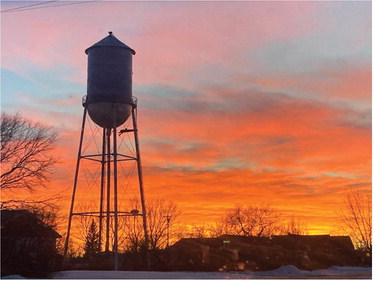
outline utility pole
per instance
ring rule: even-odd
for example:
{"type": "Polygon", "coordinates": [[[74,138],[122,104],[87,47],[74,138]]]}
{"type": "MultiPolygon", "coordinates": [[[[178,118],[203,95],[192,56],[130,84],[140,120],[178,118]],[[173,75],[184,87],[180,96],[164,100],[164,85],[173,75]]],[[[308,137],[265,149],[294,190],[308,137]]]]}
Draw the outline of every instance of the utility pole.
{"type": "Polygon", "coordinates": [[[163,216],[166,218],[167,226],[167,245],[165,246],[169,247],[170,233],[170,226],[171,216],[167,215],[168,216],[163,216]]]}

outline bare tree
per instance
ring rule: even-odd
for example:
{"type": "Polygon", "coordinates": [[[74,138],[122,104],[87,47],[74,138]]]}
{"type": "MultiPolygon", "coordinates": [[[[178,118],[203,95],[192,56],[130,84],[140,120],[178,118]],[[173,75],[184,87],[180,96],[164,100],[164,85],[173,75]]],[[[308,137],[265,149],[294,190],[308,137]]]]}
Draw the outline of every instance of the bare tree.
{"type": "Polygon", "coordinates": [[[139,202],[133,198],[132,203],[132,208],[135,212],[133,216],[126,216],[119,218],[119,228],[121,231],[119,237],[119,245],[122,249],[136,252],[141,250],[145,246],[144,231],[142,217],[135,214],[138,213],[134,210],[139,210],[139,202]]]}
{"type": "Polygon", "coordinates": [[[341,225],[344,231],[350,235],[357,248],[362,250],[371,256],[372,244],[372,218],[371,197],[368,195],[364,195],[358,191],[351,191],[346,194],[344,204],[344,208],[339,212],[338,216],[339,216],[341,225]]]}
{"type": "Polygon", "coordinates": [[[31,190],[38,186],[45,186],[45,183],[48,179],[52,166],[56,163],[57,159],[51,153],[55,145],[57,137],[57,133],[50,128],[46,127],[39,123],[35,123],[24,118],[17,114],[13,116],[2,112],[1,119],[1,190],[10,190],[24,188],[31,190]]]}
{"type": "Polygon", "coordinates": [[[210,227],[206,224],[194,224],[190,226],[186,233],[186,237],[191,238],[209,238],[211,234],[211,227],[210,227]]]}
{"type": "Polygon", "coordinates": [[[156,199],[154,200],[148,201],[147,208],[148,231],[149,237],[149,243],[150,249],[157,249],[161,248],[165,246],[167,242],[167,235],[169,230],[169,235],[174,224],[177,218],[180,216],[181,212],[178,208],[176,204],[170,201],[166,201],[162,199],[156,199]]]}
{"type": "MultiPolygon", "coordinates": [[[[166,201],[162,199],[147,200],[147,218],[148,228],[149,248],[153,250],[162,248],[166,246],[169,238],[169,242],[173,237],[173,226],[177,218],[180,216],[181,212],[178,208],[177,205],[170,201],[166,201]]],[[[141,217],[133,216],[134,217],[129,216],[124,218],[120,228],[124,230],[125,234],[128,239],[128,249],[138,251],[144,246],[144,232],[141,217]]],[[[132,207],[140,206],[135,202],[132,207]]]]}
{"type": "Polygon", "coordinates": [[[136,252],[141,250],[140,249],[144,246],[144,232],[142,224],[141,219],[142,218],[134,216],[132,217],[128,216],[122,218],[119,223],[120,227],[123,231],[122,230],[121,236],[123,235],[127,238],[124,244],[119,243],[119,245],[122,249],[136,252]]]}
{"type": "Polygon", "coordinates": [[[279,230],[279,234],[283,235],[287,234],[306,235],[308,234],[308,232],[306,224],[304,223],[292,216],[288,220],[284,220],[281,225],[279,230]]]}
{"type": "Polygon", "coordinates": [[[228,212],[226,212],[226,215],[217,219],[211,230],[211,235],[212,237],[216,237],[227,234],[238,235],[241,233],[239,232],[238,231],[236,225],[231,224],[231,223],[228,219],[228,212]]]}
{"type": "Polygon", "coordinates": [[[249,205],[245,207],[239,206],[229,210],[226,214],[223,221],[226,226],[226,229],[231,233],[225,233],[228,234],[264,237],[272,235],[279,231],[279,227],[280,214],[275,210],[267,206],[255,206],[249,205]]]}
{"type": "MultiPolygon", "coordinates": [[[[144,245],[144,233],[142,221],[142,217],[135,214],[134,215],[118,216],[118,230],[117,237],[118,251],[121,252],[128,250],[133,251],[139,251],[144,245]]],[[[110,221],[109,246],[113,248],[114,244],[114,230],[115,232],[114,223],[113,217],[110,221]]]]}
{"type": "Polygon", "coordinates": [[[186,225],[184,224],[176,226],[173,232],[173,239],[192,238],[213,238],[212,233],[212,229],[213,229],[212,225],[207,224],[205,223],[201,223],[203,224],[198,224],[186,225]]]}
{"type": "MultiPolygon", "coordinates": [[[[66,256],[70,258],[74,258],[79,256],[83,254],[83,250],[81,246],[75,241],[77,240],[70,240],[69,242],[69,246],[68,251],[66,254],[66,256]]],[[[65,231],[59,232],[62,237],[61,239],[57,239],[56,243],[56,247],[57,253],[61,254],[59,255],[64,255],[64,250],[66,239],[66,229],[65,231]]]]}
{"type": "Polygon", "coordinates": [[[36,215],[41,221],[53,229],[57,231],[58,229],[60,218],[61,220],[59,213],[60,209],[59,202],[63,197],[57,195],[52,197],[44,199],[39,198],[31,199],[24,199],[20,200],[14,199],[8,200],[1,202],[1,209],[23,210],[27,210],[32,213],[36,215]]]}

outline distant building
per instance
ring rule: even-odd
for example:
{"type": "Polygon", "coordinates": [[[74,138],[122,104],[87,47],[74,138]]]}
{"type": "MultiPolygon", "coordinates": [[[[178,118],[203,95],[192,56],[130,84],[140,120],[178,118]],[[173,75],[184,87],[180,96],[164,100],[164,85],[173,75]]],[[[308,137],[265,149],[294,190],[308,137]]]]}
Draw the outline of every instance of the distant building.
{"type": "Polygon", "coordinates": [[[359,265],[359,260],[351,240],[349,236],[311,235],[294,235],[291,234],[268,237],[251,237],[231,235],[223,235],[216,238],[183,238],[168,249],[167,263],[170,270],[196,270],[205,271],[246,270],[250,271],[275,269],[284,265],[294,265],[299,268],[310,270],[327,268],[333,265],[348,266],[354,266],[359,265]]]}
{"type": "Polygon", "coordinates": [[[46,277],[56,259],[56,239],[62,236],[45,224],[34,214],[26,210],[1,210],[1,276],[5,275],[18,274],[27,277],[46,277]]]}

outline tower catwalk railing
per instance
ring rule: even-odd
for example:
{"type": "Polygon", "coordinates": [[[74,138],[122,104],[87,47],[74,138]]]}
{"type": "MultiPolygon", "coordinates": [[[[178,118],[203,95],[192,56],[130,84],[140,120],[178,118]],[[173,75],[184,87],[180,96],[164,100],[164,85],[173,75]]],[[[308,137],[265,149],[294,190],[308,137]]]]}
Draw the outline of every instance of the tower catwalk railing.
{"type": "Polygon", "coordinates": [[[87,117],[86,98],[83,96],[82,103],[84,108],[76,166],[68,222],[68,226],[65,243],[64,252],[64,256],[67,257],[71,233],[73,216],[84,216],[97,217],[99,220],[99,249],[102,251],[105,239],[105,252],[110,252],[110,238],[111,230],[110,228],[111,220],[114,220],[113,241],[112,247],[114,254],[114,270],[118,270],[119,266],[118,249],[118,218],[124,216],[141,216],[144,234],[145,245],[147,250],[146,254],[147,268],[150,266],[148,249],[149,243],[145,200],[143,182],[143,177],[139,144],[137,121],[137,99],[133,97],[131,107],[132,128],[126,128],[117,132],[117,128],[102,128],[102,140],[101,153],[83,155],[82,148],[87,117]],[[101,166],[100,171],[100,194],[99,211],[87,211],[75,212],[74,210],[80,170],[81,160],[86,160],[99,162],[101,166]],[[119,210],[118,201],[118,163],[124,161],[136,161],[141,208],[141,212],[134,210],[130,211],[119,210]],[[134,138],[136,156],[118,153],[117,134],[120,136],[126,133],[132,133],[134,138]],[[113,171],[113,177],[110,176],[113,171]]]}

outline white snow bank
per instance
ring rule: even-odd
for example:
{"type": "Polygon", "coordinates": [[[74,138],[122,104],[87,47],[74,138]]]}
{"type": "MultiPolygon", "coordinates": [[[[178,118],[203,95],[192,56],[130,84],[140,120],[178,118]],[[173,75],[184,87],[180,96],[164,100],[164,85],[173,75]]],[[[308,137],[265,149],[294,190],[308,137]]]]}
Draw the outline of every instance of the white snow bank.
{"type": "Polygon", "coordinates": [[[269,271],[243,272],[184,272],[180,271],[170,272],[144,271],[92,271],[88,270],[72,271],[66,271],[56,272],[53,277],[53,279],[282,279],[293,278],[302,279],[306,278],[321,279],[331,278],[342,279],[371,279],[372,273],[372,267],[344,267],[334,266],[327,269],[310,271],[297,269],[295,266],[289,265],[291,266],[283,266],[277,269],[269,271]]]}
{"type": "Polygon", "coordinates": [[[254,272],[255,275],[262,276],[315,276],[313,277],[322,276],[327,276],[325,277],[332,276],[357,276],[361,275],[368,276],[367,278],[371,278],[372,267],[351,267],[333,266],[327,269],[315,270],[311,271],[305,270],[301,270],[296,267],[292,265],[284,266],[277,269],[269,271],[258,272],[254,272]]]}
{"type": "Polygon", "coordinates": [[[25,277],[18,275],[9,275],[1,277],[1,279],[26,279],[25,277]]]}

